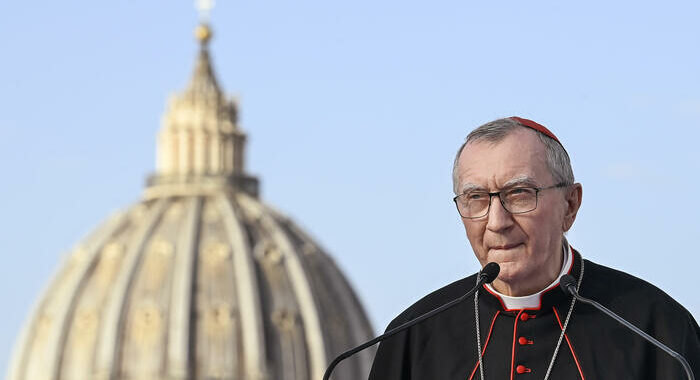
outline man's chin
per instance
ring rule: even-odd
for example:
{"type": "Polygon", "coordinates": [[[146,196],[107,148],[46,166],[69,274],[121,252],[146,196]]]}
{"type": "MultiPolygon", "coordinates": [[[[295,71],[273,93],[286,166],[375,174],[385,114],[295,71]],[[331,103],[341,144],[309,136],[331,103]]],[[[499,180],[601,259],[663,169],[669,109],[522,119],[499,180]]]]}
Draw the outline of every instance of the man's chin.
{"type": "Polygon", "coordinates": [[[516,262],[506,262],[504,263],[498,263],[500,267],[500,271],[497,278],[500,282],[508,284],[515,284],[523,280],[524,275],[516,262]]]}
{"type": "Polygon", "coordinates": [[[524,245],[521,244],[514,247],[507,249],[489,249],[486,255],[487,261],[492,261],[498,263],[501,267],[502,271],[507,266],[513,267],[514,266],[522,265],[522,260],[529,255],[524,251],[524,245]]]}

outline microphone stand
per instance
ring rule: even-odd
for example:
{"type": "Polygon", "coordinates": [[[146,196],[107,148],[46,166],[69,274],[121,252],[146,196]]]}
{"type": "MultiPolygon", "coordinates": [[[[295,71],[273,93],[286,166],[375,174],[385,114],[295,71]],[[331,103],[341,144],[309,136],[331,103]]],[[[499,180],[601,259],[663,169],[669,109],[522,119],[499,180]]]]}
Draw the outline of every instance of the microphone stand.
{"type": "Polygon", "coordinates": [[[630,329],[680,362],[689,380],[696,380],[689,364],[685,358],[659,341],[616,314],[597,302],[579,295],[575,287],[573,278],[569,275],[564,275],[560,281],[560,283],[564,289],[579,301],[592,306],[603,312],[624,326],[630,329]],[[563,278],[568,276],[572,278],[570,282],[563,278]]]}
{"type": "Polygon", "coordinates": [[[416,318],[406,322],[354,348],[344,352],[337,357],[331,362],[323,376],[323,380],[329,380],[331,374],[335,367],[343,360],[353,355],[358,352],[400,332],[429,318],[462,302],[475,293],[479,288],[479,287],[485,283],[493,281],[488,275],[482,273],[476,286],[464,295],[445,304],[437,308],[423,314],[416,318]]]}

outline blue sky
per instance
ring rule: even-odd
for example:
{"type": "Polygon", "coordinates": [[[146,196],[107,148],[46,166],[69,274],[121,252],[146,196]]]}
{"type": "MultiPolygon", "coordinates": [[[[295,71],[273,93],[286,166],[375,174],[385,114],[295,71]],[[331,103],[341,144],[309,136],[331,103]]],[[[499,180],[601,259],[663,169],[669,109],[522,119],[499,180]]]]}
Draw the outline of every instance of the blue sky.
{"type": "MultiPolygon", "coordinates": [[[[317,0],[253,2],[219,1],[212,14],[212,55],[223,88],[240,99],[242,128],[249,134],[248,171],[261,179],[263,199],[292,217],[326,247],[353,283],[378,331],[407,306],[430,291],[478,270],[451,198],[451,166],[454,153],[470,129],[494,118],[515,115],[532,118],[554,130],[570,153],[577,179],[584,185],[583,206],[568,239],[588,259],[641,276],[666,291],[696,315],[700,315],[697,266],[700,154],[696,146],[700,137],[700,3],[691,1],[643,2],[558,2],[372,1],[334,2],[317,0]]],[[[0,271],[0,299],[5,309],[0,327],[0,370],[3,374],[19,327],[63,254],[109,214],[138,200],[145,177],[154,169],[155,137],[168,94],[181,90],[189,78],[197,48],[191,33],[198,19],[192,2],[153,1],[83,2],[71,1],[3,2],[0,6],[0,110],[0,206],[0,250],[4,262],[0,271]]]]}

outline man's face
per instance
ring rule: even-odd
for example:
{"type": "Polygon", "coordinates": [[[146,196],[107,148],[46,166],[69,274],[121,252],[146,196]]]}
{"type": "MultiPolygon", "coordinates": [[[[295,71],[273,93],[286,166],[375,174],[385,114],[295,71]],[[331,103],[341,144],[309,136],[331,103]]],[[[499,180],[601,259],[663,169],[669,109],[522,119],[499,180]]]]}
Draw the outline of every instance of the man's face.
{"type": "MultiPolygon", "coordinates": [[[[497,262],[502,269],[495,284],[498,290],[516,296],[534,293],[546,286],[557,276],[561,267],[561,248],[563,232],[571,226],[572,192],[565,188],[540,191],[536,209],[527,213],[514,215],[505,210],[497,198],[492,198],[490,211],[484,218],[472,219],[462,218],[470,244],[482,266],[489,262],[497,262]]],[[[547,187],[555,184],[546,162],[545,147],[533,131],[519,127],[498,143],[478,142],[468,144],[460,155],[457,168],[458,190],[460,194],[470,189],[494,192],[518,186],[535,187],[547,187]]],[[[573,208],[573,218],[578,207],[577,202],[573,208]]]]}

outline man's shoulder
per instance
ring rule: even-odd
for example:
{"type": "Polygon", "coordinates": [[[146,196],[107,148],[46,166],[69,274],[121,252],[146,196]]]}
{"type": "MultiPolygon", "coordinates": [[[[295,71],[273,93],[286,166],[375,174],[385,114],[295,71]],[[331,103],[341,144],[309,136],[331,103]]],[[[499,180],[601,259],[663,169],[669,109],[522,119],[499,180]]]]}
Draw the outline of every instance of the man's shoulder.
{"type": "Polygon", "coordinates": [[[585,297],[589,297],[600,302],[605,305],[622,308],[631,308],[637,311],[644,309],[648,312],[659,312],[667,314],[672,311],[684,316],[690,316],[689,312],[669,295],[659,288],[651,283],[628,273],[586,260],[584,277],[581,287],[581,294],[585,297]]]}
{"type": "Polygon", "coordinates": [[[425,296],[413,304],[396,317],[390,324],[388,328],[392,328],[432,310],[444,304],[462,296],[474,286],[476,285],[476,274],[470,276],[453,282],[436,290],[425,296]]]}

